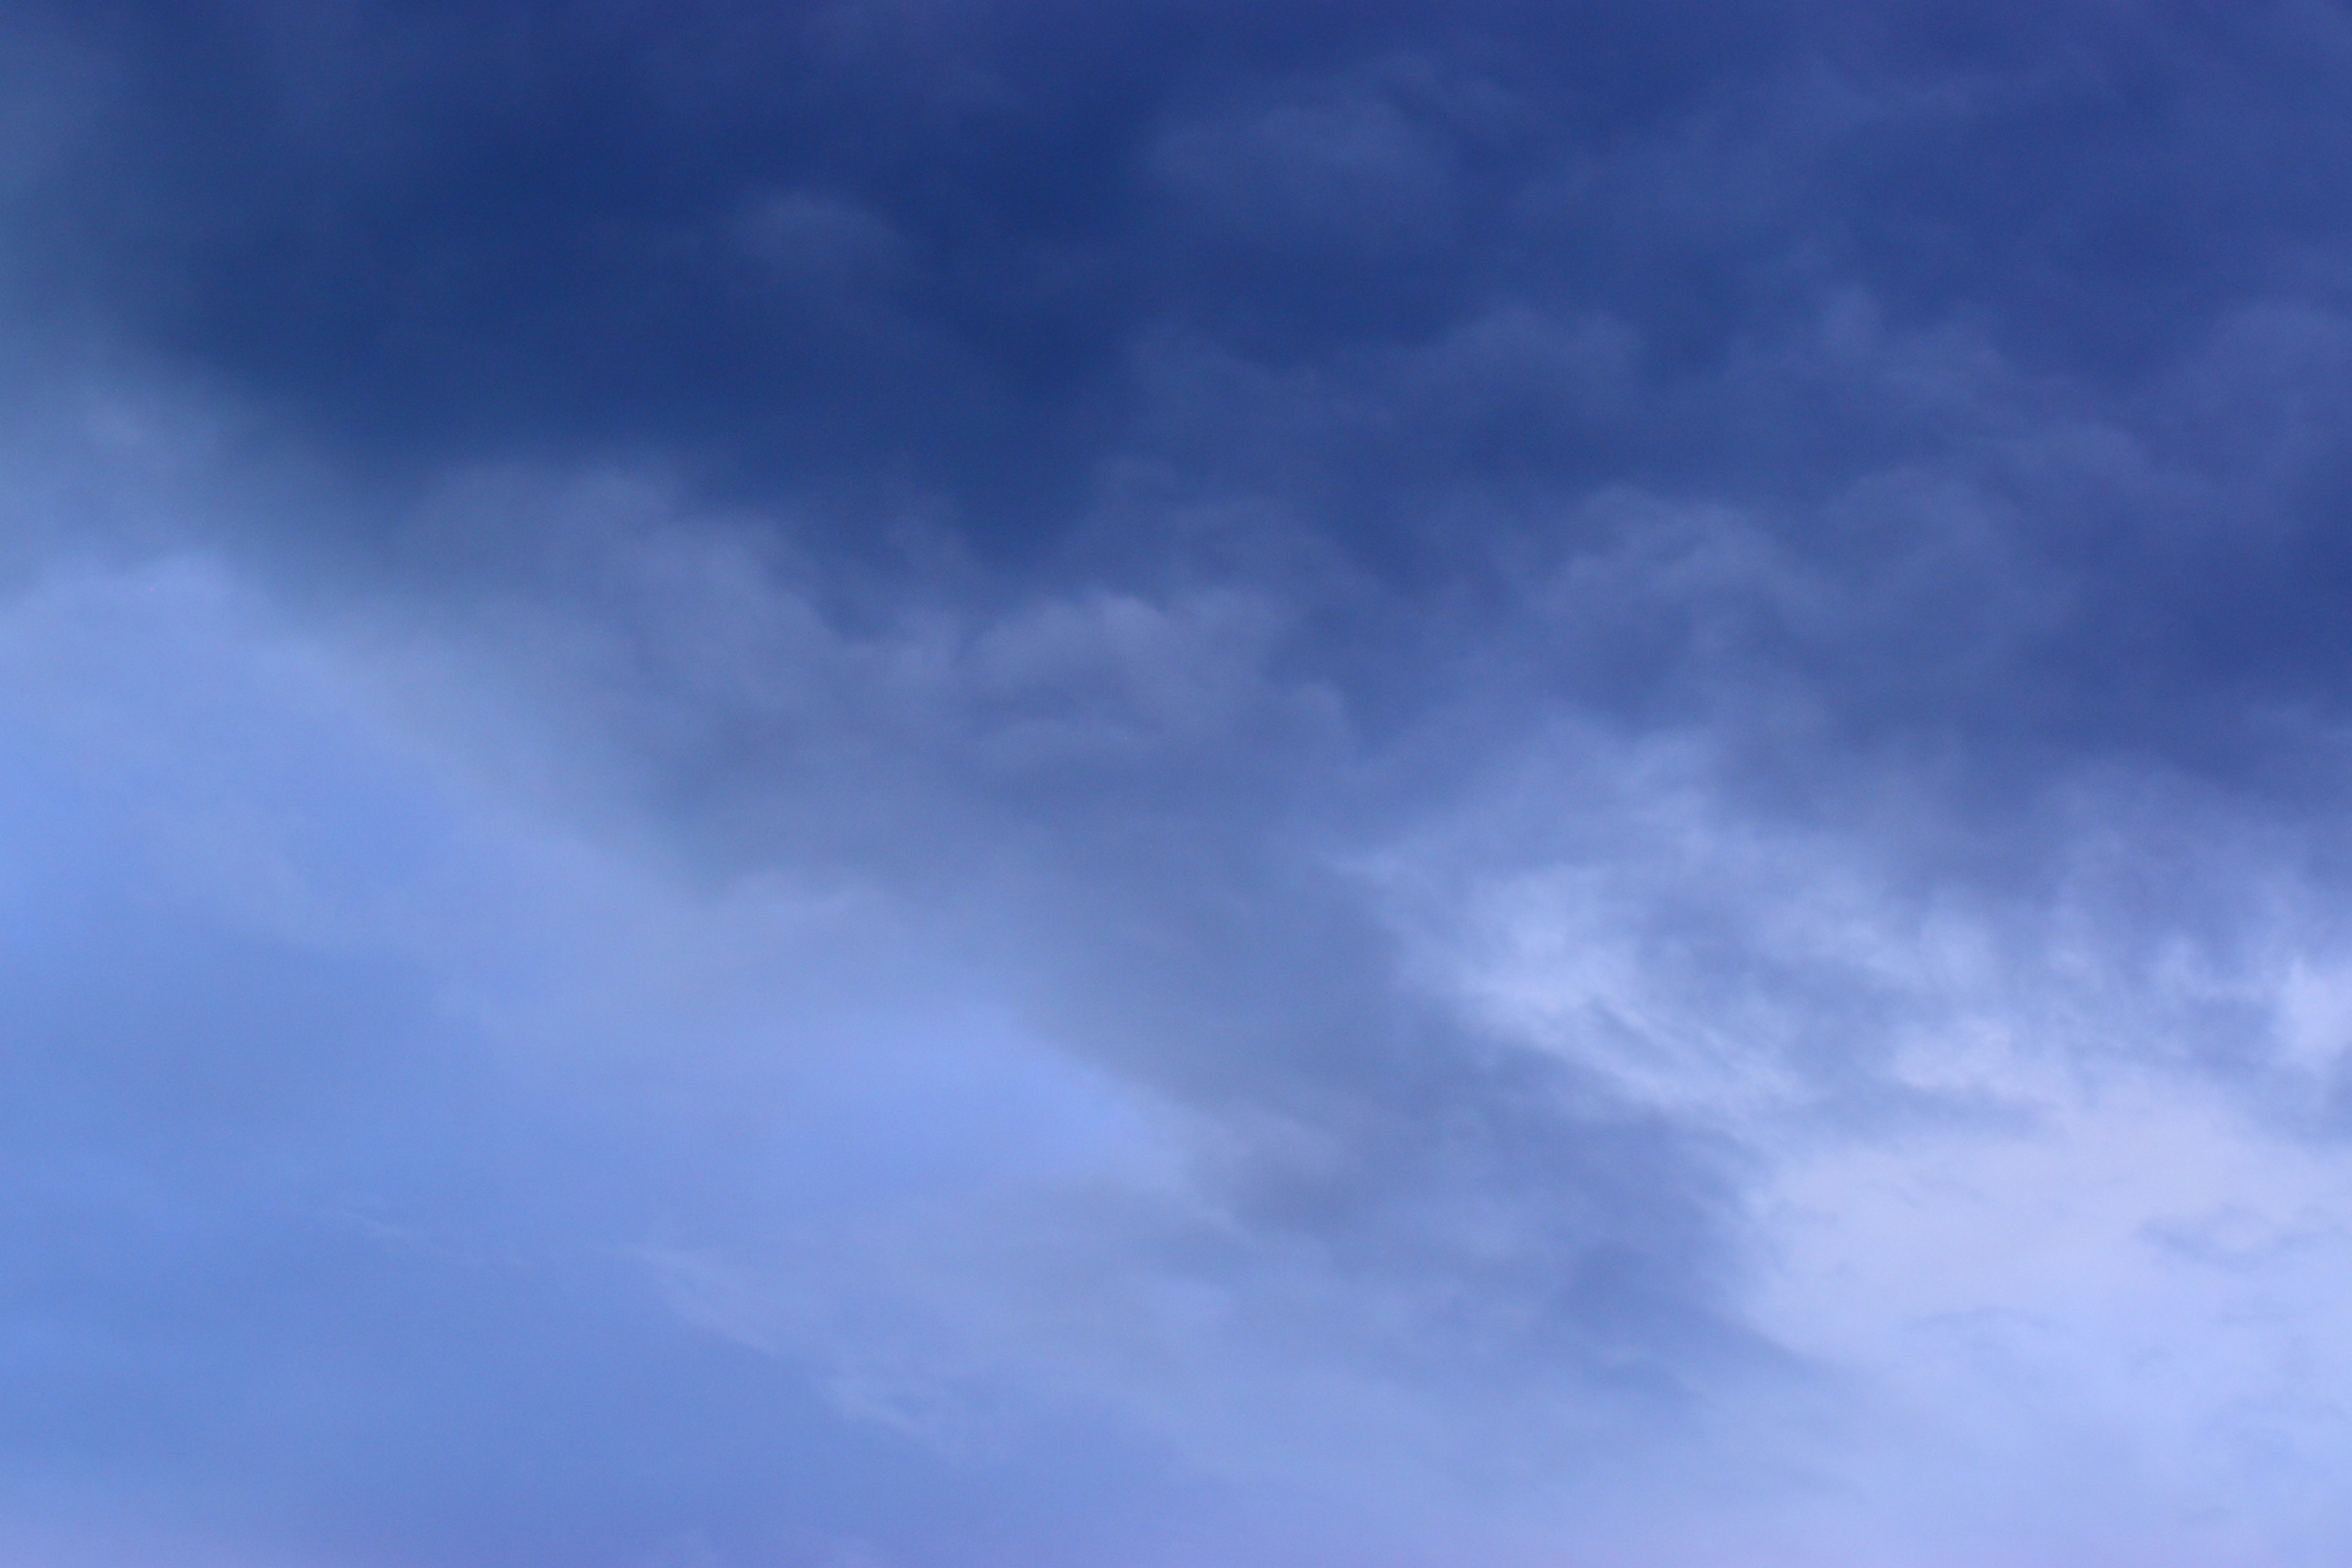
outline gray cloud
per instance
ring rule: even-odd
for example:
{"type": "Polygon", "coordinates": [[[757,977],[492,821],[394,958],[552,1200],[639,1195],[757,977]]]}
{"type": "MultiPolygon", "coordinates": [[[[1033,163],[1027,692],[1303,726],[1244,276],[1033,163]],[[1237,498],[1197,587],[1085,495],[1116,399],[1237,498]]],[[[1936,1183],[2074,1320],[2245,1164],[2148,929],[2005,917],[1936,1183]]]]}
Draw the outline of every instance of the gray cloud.
{"type": "Polygon", "coordinates": [[[0,1486],[58,1561],[656,1563],[1871,1562],[2330,1561],[2345,1525],[2326,1485],[2347,1359],[2335,1320],[2347,1039],[2337,500],[2344,22],[2334,7],[1954,7],[1296,6],[184,7],[124,2],[12,21],[5,161],[7,597],[0,617],[10,1216],[0,1486]]]}

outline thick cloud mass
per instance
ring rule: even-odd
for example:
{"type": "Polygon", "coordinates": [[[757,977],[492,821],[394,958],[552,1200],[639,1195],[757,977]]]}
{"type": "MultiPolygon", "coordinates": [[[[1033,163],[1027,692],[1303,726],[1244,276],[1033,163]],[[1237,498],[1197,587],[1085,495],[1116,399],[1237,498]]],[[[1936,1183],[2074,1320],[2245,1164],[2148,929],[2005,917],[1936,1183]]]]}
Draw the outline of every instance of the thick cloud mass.
{"type": "Polygon", "coordinates": [[[2339,811],[2352,762],[2352,17],[2336,5],[1528,3],[170,4],[34,2],[0,36],[0,1555],[43,1568],[977,1568],[2336,1563],[2352,1542],[2341,1473],[2352,1443],[2352,844],[2339,811]]]}

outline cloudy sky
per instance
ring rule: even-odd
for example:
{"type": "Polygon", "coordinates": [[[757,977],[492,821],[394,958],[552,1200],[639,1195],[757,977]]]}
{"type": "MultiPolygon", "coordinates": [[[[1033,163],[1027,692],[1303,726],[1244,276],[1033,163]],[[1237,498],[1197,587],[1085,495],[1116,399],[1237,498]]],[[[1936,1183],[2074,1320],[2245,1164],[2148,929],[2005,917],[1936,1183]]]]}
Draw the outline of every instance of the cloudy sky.
{"type": "Polygon", "coordinates": [[[2317,1568],[2352,1553],[2352,16],[2336,0],[21,0],[0,19],[0,1558],[52,1568],[2317,1568]]]}

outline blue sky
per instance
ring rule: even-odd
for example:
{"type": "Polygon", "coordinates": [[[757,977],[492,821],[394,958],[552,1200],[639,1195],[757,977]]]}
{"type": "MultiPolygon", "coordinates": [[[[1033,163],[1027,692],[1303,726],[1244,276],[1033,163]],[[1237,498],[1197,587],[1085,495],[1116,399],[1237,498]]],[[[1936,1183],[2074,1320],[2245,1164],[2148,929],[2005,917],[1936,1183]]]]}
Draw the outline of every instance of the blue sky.
{"type": "Polygon", "coordinates": [[[29,1568],[1777,1568],[2336,1563],[2352,1543],[2352,845],[2342,809],[2352,771],[2352,15],[2335,4],[1161,3],[32,4],[0,20],[0,1552],[29,1568]]]}

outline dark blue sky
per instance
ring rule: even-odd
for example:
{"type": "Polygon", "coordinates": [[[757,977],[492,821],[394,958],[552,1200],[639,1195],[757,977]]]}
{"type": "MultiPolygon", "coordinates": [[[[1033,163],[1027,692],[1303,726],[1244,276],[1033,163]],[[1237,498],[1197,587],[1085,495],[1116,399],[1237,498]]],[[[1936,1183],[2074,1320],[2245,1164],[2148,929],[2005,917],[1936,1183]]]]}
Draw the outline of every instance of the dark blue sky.
{"type": "Polygon", "coordinates": [[[0,1555],[40,1568],[1626,1568],[2336,1563],[2352,1543],[2352,15],[2335,4],[30,4],[0,23],[0,1555]]]}

